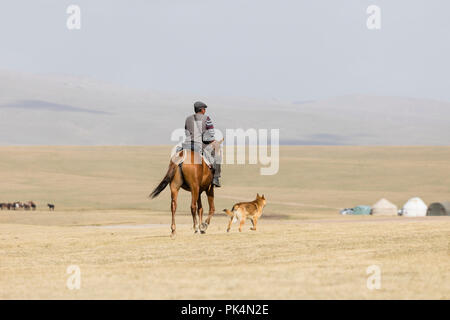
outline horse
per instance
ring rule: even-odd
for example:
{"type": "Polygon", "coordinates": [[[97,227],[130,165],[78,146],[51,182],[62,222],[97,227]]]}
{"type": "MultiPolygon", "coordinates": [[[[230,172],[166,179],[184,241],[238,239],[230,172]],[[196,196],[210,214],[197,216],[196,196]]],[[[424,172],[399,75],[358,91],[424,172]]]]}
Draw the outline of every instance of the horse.
{"type": "MultiPolygon", "coordinates": [[[[177,153],[175,157],[182,158],[184,153],[184,160],[181,165],[177,164],[174,156],[171,160],[166,174],[162,180],[149,196],[152,199],[156,197],[170,184],[172,221],[171,228],[171,238],[175,239],[176,235],[175,215],[177,207],[177,200],[179,189],[181,188],[187,191],[191,192],[191,205],[190,207],[193,220],[193,228],[195,233],[205,233],[215,212],[214,197],[213,172],[199,153],[191,150],[184,150],[177,153]],[[207,196],[209,207],[209,211],[207,219],[203,223],[203,211],[201,195],[204,191],[207,196]],[[197,214],[198,214],[199,221],[197,221],[197,214]]],[[[219,144],[223,141],[213,143],[219,144]]]]}
{"type": "Polygon", "coordinates": [[[18,210],[22,208],[23,208],[23,204],[21,202],[17,201],[12,204],[13,205],[12,209],[13,207],[13,210],[18,210]]]}
{"type": "Polygon", "coordinates": [[[27,203],[31,208],[32,210],[36,210],[36,206],[37,207],[35,203],[34,202],[30,200],[30,201],[27,202],[27,203]]]}

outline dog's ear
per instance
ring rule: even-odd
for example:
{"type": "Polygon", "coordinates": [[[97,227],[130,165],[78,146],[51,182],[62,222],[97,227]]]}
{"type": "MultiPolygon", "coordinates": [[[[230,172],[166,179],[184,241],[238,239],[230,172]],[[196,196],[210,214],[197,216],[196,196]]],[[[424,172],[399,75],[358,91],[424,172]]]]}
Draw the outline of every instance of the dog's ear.
{"type": "Polygon", "coordinates": [[[257,193],[256,197],[259,198],[260,198],[259,193],[257,193]]]}
{"type": "Polygon", "coordinates": [[[261,198],[265,200],[265,198],[264,193],[261,198]]]}

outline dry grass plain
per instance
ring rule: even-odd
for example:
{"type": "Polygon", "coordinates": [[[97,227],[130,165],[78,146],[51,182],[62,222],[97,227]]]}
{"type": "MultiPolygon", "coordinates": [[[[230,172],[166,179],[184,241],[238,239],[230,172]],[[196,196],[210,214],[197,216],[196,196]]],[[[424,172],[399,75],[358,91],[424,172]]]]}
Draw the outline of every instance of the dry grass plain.
{"type": "Polygon", "coordinates": [[[34,200],[38,205],[38,211],[0,211],[0,299],[110,299],[314,299],[318,298],[357,299],[450,299],[450,219],[445,217],[406,218],[402,217],[357,217],[338,215],[338,209],[359,204],[372,204],[383,196],[400,206],[411,197],[420,196],[426,203],[450,199],[450,147],[281,147],[280,172],[274,176],[260,176],[258,165],[228,165],[223,168],[223,187],[216,192],[216,214],[206,235],[193,234],[188,206],[189,194],[182,192],[177,216],[178,236],[174,241],[169,238],[169,194],[167,190],[157,199],[151,201],[145,198],[166,172],[169,147],[0,147],[0,202],[34,200]],[[265,193],[268,203],[256,232],[249,231],[249,222],[241,235],[234,224],[229,235],[225,231],[227,218],[220,211],[238,200],[253,198],[256,192],[265,193]],[[68,265],[78,265],[81,270],[81,290],[69,290],[66,286],[68,265]],[[366,268],[377,264],[381,270],[381,290],[368,290],[366,268]],[[56,205],[55,212],[48,212],[44,205],[49,202],[56,205]]]}

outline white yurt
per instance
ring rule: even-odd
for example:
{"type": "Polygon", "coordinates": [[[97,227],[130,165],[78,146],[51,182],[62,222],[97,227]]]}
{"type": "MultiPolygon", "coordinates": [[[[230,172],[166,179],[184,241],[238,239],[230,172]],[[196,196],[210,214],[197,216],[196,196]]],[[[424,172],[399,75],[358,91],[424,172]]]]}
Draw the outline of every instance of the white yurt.
{"type": "Polygon", "coordinates": [[[403,207],[402,212],[403,216],[410,217],[419,217],[426,216],[427,212],[427,206],[422,199],[418,198],[419,197],[415,197],[408,200],[403,207]]]}
{"type": "Polygon", "coordinates": [[[398,215],[398,209],[396,205],[387,200],[383,198],[382,198],[372,206],[372,215],[394,216],[398,215]]]}

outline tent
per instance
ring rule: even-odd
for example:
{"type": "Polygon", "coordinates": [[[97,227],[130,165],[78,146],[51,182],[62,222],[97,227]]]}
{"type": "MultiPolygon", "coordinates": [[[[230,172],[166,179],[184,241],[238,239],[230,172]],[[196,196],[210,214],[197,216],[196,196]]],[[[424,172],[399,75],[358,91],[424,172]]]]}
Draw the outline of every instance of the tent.
{"type": "Polygon", "coordinates": [[[381,199],[372,206],[372,215],[396,216],[398,215],[398,210],[396,205],[383,198],[384,199],[381,199]]]}
{"type": "Polygon", "coordinates": [[[360,205],[353,208],[346,208],[341,210],[340,213],[343,215],[370,215],[371,213],[371,207],[369,206],[364,205],[360,205]]]}
{"type": "Polygon", "coordinates": [[[371,207],[369,206],[364,205],[360,205],[353,208],[353,214],[356,215],[370,215],[371,213],[371,207]]]}
{"type": "Polygon", "coordinates": [[[402,212],[403,216],[410,217],[417,217],[426,216],[427,212],[427,206],[420,198],[416,197],[409,199],[405,204],[402,209],[402,212]]]}
{"type": "Polygon", "coordinates": [[[435,202],[437,203],[432,203],[428,208],[427,212],[427,216],[450,216],[450,202],[435,202]]]}
{"type": "Polygon", "coordinates": [[[353,214],[353,209],[351,208],[346,208],[341,210],[340,209],[340,213],[343,215],[353,215],[354,213],[353,214]]]}

